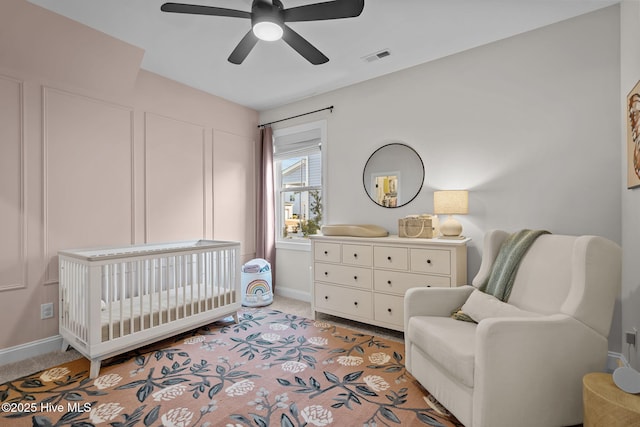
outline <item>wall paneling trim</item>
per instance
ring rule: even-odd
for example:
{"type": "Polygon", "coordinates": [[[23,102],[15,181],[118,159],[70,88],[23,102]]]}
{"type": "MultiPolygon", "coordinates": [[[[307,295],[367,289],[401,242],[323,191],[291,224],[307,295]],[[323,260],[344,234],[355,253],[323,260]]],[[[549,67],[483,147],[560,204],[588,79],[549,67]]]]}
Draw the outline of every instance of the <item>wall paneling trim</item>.
{"type": "Polygon", "coordinates": [[[3,125],[0,129],[0,192],[0,235],[5,242],[0,248],[0,291],[24,288],[27,282],[26,255],[27,246],[26,241],[27,230],[26,211],[26,173],[24,127],[24,105],[23,82],[12,78],[0,75],[0,115],[3,119],[3,125]]]}

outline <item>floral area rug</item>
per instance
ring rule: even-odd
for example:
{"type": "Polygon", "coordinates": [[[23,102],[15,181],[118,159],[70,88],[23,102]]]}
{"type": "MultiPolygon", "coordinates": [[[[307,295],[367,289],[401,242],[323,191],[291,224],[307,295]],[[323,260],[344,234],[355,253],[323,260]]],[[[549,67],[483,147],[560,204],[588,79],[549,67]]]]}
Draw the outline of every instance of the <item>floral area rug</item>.
{"type": "Polygon", "coordinates": [[[460,423],[430,396],[405,369],[403,362],[404,344],[335,326],[325,321],[316,321],[263,308],[239,311],[239,323],[219,322],[103,362],[99,377],[88,379],[89,362],[84,358],[0,385],[0,426],[80,427],[101,426],[125,427],[142,426],[187,427],[298,426],[384,426],[401,425],[463,427],[460,423]]]}

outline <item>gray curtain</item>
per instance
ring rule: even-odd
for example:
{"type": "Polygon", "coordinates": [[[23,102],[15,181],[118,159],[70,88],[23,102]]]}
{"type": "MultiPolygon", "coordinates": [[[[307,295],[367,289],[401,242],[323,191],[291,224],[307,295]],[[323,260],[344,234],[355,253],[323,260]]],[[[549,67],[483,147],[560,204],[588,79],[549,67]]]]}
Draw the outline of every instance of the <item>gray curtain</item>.
{"type": "Polygon", "coordinates": [[[272,281],[272,285],[274,289],[276,280],[275,269],[276,256],[275,245],[275,199],[274,182],[273,159],[273,132],[271,126],[261,127],[260,150],[260,167],[258,180],[257,221],[257,230],[256,257],[266,259],[271,265],[272,281]]]}

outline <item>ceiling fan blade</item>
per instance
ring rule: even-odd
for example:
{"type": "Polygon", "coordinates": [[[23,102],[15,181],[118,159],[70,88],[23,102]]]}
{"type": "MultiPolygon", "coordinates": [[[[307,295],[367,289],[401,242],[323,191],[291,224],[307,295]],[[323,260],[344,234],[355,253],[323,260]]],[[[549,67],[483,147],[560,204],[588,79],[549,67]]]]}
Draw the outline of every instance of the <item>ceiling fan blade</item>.
{"type": "Polygon", "coordinates": [[[209,15],[242,18],[251,18],[251,13],[249,12],[231,9],[189,4],[175,3],[168,2],[170,3],[165,3],[161,6],[161,10],[165,12],[180,13],[188,14],[209,15]]]}
{"type": "Polygon", "coordinates": [[[324,64],[330,60],[325,55],[312,45],[305,39],[289,27],[285,25],[284,28],[283,40],[288,44],[302,56],[314,65],[324,64]]]}
{"type": "Polygon", "coordinates": [[[283,10],[284,22],[297,22],[306,21],[325,20],[347,18],[359,16],[363,10],[364,6],[364,0],[334,0],[291,8],[283,10]]]}
{"type": "Polygon", "coordinates": [[[251,29],[242,39],[230,55],[228,61],[234,64],[241,64],[245,59],[259,40],[254,34],[251,29]]]}

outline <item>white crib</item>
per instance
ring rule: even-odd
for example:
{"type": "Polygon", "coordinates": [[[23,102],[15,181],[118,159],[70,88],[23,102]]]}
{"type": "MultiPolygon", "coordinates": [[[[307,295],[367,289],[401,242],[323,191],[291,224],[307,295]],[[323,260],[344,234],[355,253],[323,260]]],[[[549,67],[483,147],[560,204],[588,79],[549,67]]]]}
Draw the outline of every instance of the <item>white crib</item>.
{"type": "Polygon", "coordinates": [[[59,251],[59,328],[65,351],[71,345],[91,361],[90,377],[95,378],[99,373],[101,360],[147,344],[231,315],[237,323],[237,311],[241,305],[240,282],[240,243],[234,242],[201,240],[196,241],[59,251]]]}

